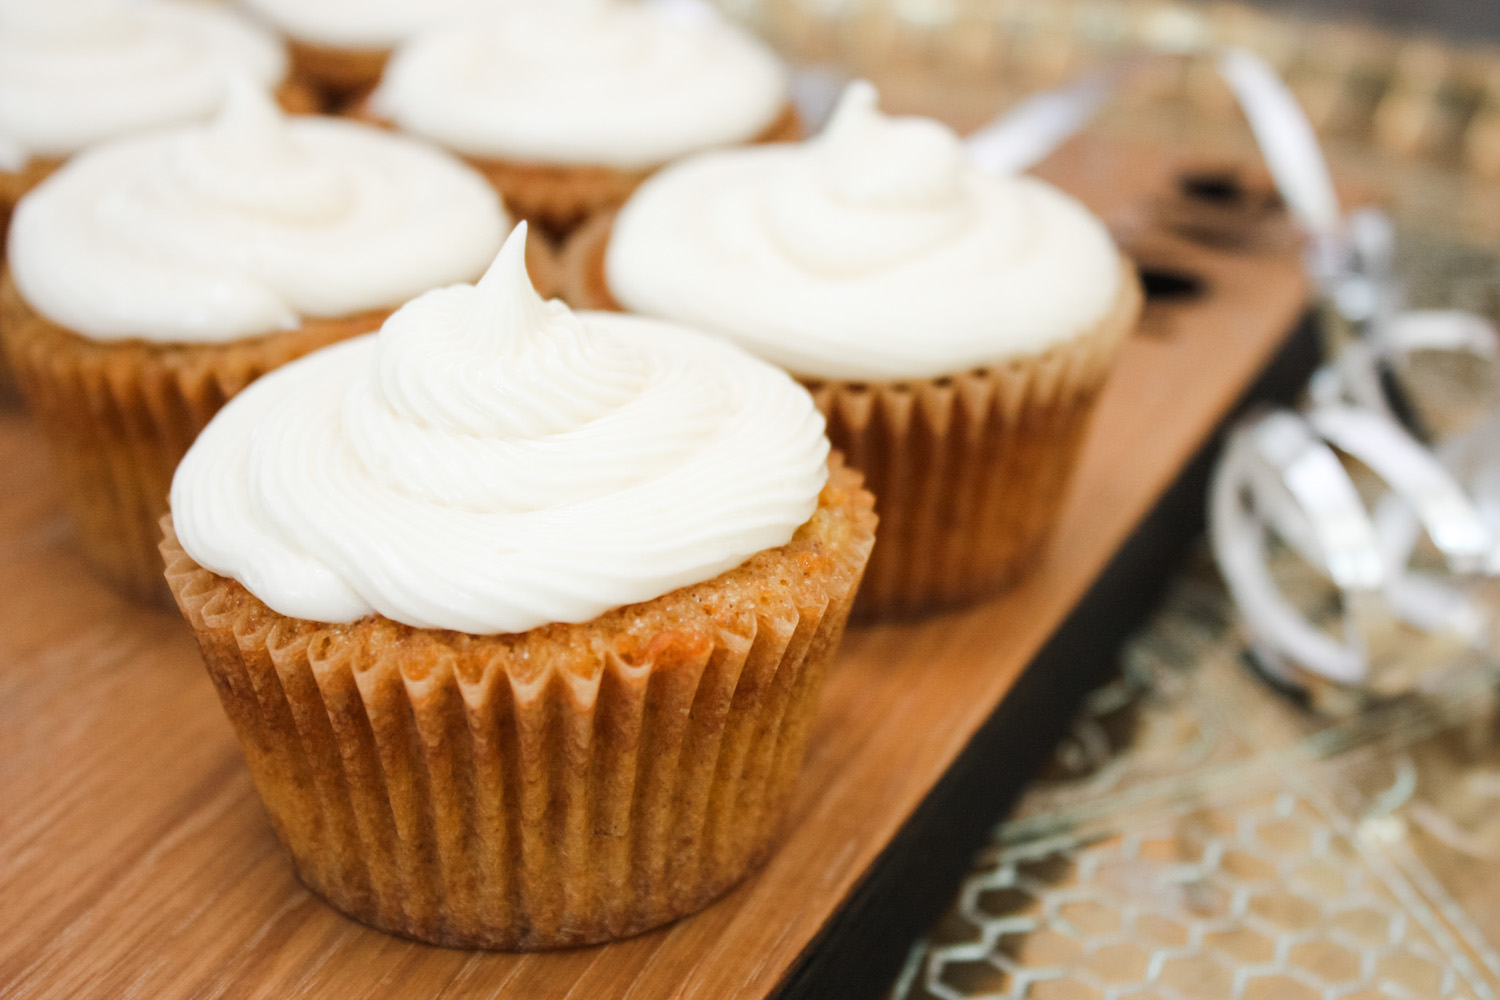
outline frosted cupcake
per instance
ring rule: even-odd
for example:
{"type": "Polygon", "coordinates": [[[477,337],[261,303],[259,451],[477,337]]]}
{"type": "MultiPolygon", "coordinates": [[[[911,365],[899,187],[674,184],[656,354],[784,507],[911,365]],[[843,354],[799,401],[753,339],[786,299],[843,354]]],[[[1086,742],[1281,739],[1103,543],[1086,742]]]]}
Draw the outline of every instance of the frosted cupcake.
{"type": "Polygon", "coordinates": [[[668,324],[612,314],[576,314],[533,293],[522,265],[523,223],[481,282],[427,293],[395,313],[378,333],[319,351],[259,380],[221,410],[177,470],[163,548],[170,585],[199,644],[273,823],[305,883],[345,913],[388,931],[448,946],[529,949],[579,945],[634,934],[705,906],[768,854],[788,804],[824,674],[840,637],[872,540],[871,498],[829,452],[820,417],[807,393],[780,371],[723,342],[668,324]]]}
{"type": "MultiPolygon", "coordinates": [[[[210,120],[220,104],[225,73],[237,73],[268,90],[282,86],[288,65],[282,44],[269,33],[226,7],[181,0],[0,0],[0,220],[7,216],[20,197],[68,157],[93,145],[150,129],[210,120]]],[[[311,96],[285,86],[279,94],[290,110],[311,110],[311,96]]]]}
{"type": "Polygon", "coordinates": [[[487,175],[517,214],[557,236],[595,212],[618,205],[653,170],[684,155],[719,146],[796,137],[797,123],[788,100],[788,75],[782,62],[760,42],[705,9],[621,0],[556,0],[546,3],[509,3],[481,19],[447,23],[399,47],[368,107],[374,116],[458,152],[487,175]]]}
{"type": "Polygon", "coordinates": [[[710,153],[677,164],[648,181],[614,218],[600,220],[574,238],[565,263],[565,294],[576,304],[618,308],[686,323],[725,337],[798,375],[828,418],[830,437],[876,494],[883,529],[860,597],[863,612],[914,612],[995,591],[1032,566],[1054,523],[1096,397],[1116,349],[1135,324],[1140,304],[1139,284],[1102,225],[1074,200],[1035,178],[991,176],[972,164],[954,132],[934,121],[884,117],[869,84],[851,84],[826,132],[808,143],[710,153]]]}
{"type": "Polygon", "coordinates": [[[425,144],[343,119],[283,118],[263,94],[241,80],[214,125],[155,133],[104,145],[76,157],[22,200],[13,218],[8,269],[0,287],[0,334],[17,380],[54,453],[84,558],[106,578],[130,594],[165,596],[156,544],[171,474],[194,437],[224,401],[265,372],[325,344],[375,329],[398,304],[425,290],[480,274],[499,246],[509,223],[499,201],[484,180],[460,162],[425,144]]]}
{"type": "Polygon", "coordinates": [[[338,104],[367,93],[379,80],[393,48],[426,28],[516,0],[242,0],[243,4],[287,37],[296,78],[323,94],[329,103],[338,104]]]}

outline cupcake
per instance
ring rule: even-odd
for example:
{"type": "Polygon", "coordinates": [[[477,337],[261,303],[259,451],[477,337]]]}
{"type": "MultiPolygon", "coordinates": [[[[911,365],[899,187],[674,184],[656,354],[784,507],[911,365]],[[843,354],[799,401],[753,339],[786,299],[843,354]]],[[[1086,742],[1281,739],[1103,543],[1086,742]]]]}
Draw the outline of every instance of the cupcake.
{"type": "Polygon", "coordinates": [[[177,469],[162,547],[170,586],[197,640],[273,824],[304,882],[347,915],[390,932],[454,947],[541,950],[630,936],[708,905],[769,853],[785,813],[825,671],[836,647],[873,539],[872,500],[828,449],[821,418],[807,393],[780,371],[723,342],[665,323],[544,303],[526,281],[522,224],[479,284],[432,291],[398,310],[376,334],[323,349],[259,380],[222,409],[177,469]]]}
{"type": "Polygon", "coordinates": [[[10,213],[17,201],[68,157],[90,146],[150,129],[210,120],[219,106],[225,73],[238,73],[279,96],[291,111],[312,110],[312,95],[284,83],[288,65],[282,44],[273,36],[226,7],[183,0],[0,0],[0,221],[10,213]]]}
{"type": "Polygon", "coordinates": [[[493,256],[510,224],[494,192],[473,170],[426,144],[342,119],[284,118],[263,94],[241,79],[213,125],[159,132],[103,145],[75,157],[21,201],[13,218],[7,271],[0,283],[0,334],[16,379],[55,456],[84,558],[123,592],[166,598],[156,546],[172,471],[194,437],[225,400],[263,373],[320,346],[377,328],[394,307],[422,291],[480,274],[493,256]]]}
{"type": "Polygon", "coordinates": [[[613,219],[601,219],[575,237],[565,260],[565,294],[571,301],[683,322],[727,338],[792,372],[810,389],[828,420],[830,437],[875,493],[883,529],[860,597],[860,613],[890,615],[952,604],[1000,589],[1034,564],[1053,526],[1096,398],[1117,348],[1137,321],[1141,298],[1138,281],[1101,224],[1073,199],[1035,178],[991,175],[973,165],[955,133],[935,121],[882,116],[872,86],[851,84],[825,132],[808,143],[715,152],[686,160],[649,179],[613,219]]]}
{"type": "Polygon", "coordinates": [[[798,127],[788,96],[788,71],[762,43],[703,8],[622,0],[557,0],[545,3],[507,3],[482,18],[443,24],[398,47],[369,105],[370,115],[454,150],[487,175],[514,211],[552,236],[562,235],[595,212],[619,205],[652,170],[689,153],[746,142],[796,138],[798,127]]]}
{"type": "Polygon", "coordinates": [[[295,78],[323,96],[326,106],[337,106],[367,94],[379,80],[392,49],[423,29],[514,0],[241,0],[247,8],[287,36],[295,78]]]}
{"type": "MultiPolygon", "coordinates": [[[[20,198],[55,170],[68,156],[95,144],[151,128],[208,120],[218,106],[225,71],[238,72],[267,89],[273,88],[290,111],[312,110],[311,94],[283,81],[288,67],[281,42],[230,10],[183,0],[0,0],[0,259],[12,211],[20,198]]],[[[9,394],[12,380],[0,352],[0,394],[9,394]]]]}

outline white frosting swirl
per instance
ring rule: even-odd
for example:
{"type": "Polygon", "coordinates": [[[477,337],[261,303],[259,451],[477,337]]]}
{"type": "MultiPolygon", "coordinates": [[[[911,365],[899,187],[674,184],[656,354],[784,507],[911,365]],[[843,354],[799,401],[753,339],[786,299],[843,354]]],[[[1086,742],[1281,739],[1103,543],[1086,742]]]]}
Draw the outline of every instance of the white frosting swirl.
{"type": "Polygon", "coordinates": [[[485,10],[503,2],[518,2],[514,0],[241,0],[246,6],[292,37],[301,41],[332,47],[365,50],[390,50],[417,32],[447,20],[485,10]]]}
{"type": "Polygon", "coordinates": [[[32,308],[72,331],[100,340],[143,339],[164,342],[219,342],[297,327],[303,317],[339,317],[396,305],[426,290],[480,274],[495,253],[509,224],[497,197],[482,177],[447,154],[418,141],[346,120],[313,117],[286,119],[264,94],[240,80],[214,125],[120,140],[76,157],[21,201],[12,222],[8,257],[17,286],[32,308]]]}
{"type": "Polygon", "coordinates": [[[625,308],[713,331],[803,376],[862,380],[891,380],[952,374],[1038,352],[1092,327],[1108,314],[1121,288],[1121,260],[1105,228],[1078,202],[1037,179],[987,175],[969,160],[956,134],[936,121],[881,116],[873,87],[863,81],[849,86],[827,130],[809,143],[739,149],[696,156],[654,175],[628,202],[615,222],[606,260],[606,282],[625,308]]]}
{"type": "Polygon", "coordinates": [[[751,140],[770,126],[787,101],[788,79],[784,66],[764,45],[718,17],[683,17],[668,5],[617,0],[551,0],[508,5],[482,20],[445,24],[398,48],[373,99],[377,111],[404,128],[468,155],[552,164],[601,165],[623,169],[650,168],[691,152],[751,140]]]}
{"type": "Polygon", "coordinates": [[[271,34],[230,9],[191,0],[0,0],[0,169],[18,171],[34,156],[63,158],[93,144],[150,128],[207,120],[219,106],[225,72],[239,72],[269,90],[285,77],[286,61],[282,46],[271,34]]]}
{"type": "Polygon", "coordinates": [[[264,376],[230,402],[199,437],[175,474],[171,498],[175,528],[186,552],[207,569],[237,579],[270,607],[290,617],[348,623],[374,612],[411,625],[483,634],[524,631],[549,622],[576,622],[716,576],[761,550],[785,544],[813,512],[826,477],[827,439],[809,395],[780,371],[721,341],[659,322],[605,313],[574,314],[559,302],[542,303],[525,277],[522,224],[479,284],[432,291],[399,309],[379,332],[322,350],[264,376]]]}

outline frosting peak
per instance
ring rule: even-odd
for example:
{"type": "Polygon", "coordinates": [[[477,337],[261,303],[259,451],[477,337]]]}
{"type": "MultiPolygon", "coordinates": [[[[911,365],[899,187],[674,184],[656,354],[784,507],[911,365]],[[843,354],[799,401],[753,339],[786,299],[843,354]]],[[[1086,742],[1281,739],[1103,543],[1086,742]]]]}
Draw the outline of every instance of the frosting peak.
{"type": "Polygon", "coordinates": [[[349,177],[331,162],[312,155],[297,139],[282,111],[270,96],[242,74],[233,74],[227,79],[224,104],[210,128],[182,136],[173,159],[174,181],[204,200],[244,214],[265,216],[290,223],[330,223],[344,216],[354,207],[349,177]]]}
{"type": "Polygon", "coordinates": [[[888,268],[952,239],[972,221],[973,213],[964,178],[966,160],[959,137],[938,122],[917,118],[890,118],[879,113],[877,91],[866,81],[850,83],[823,133],[807,144],[805,159],[787,165],[769,189],[768,220],[784,252],[812,270],[831,275],[853,275],[888,268]]]}
{"type": "Polygon", "coordinates": [[[785,544],[813,512],[826,476],[827,441],[812,399],[786,375],[723,342],[666,324],[611,314],[573,313],[559,302],[541,302],[525,276],[523,223],[479,283],[433,290],[400,308],[377,333],[316,352],[255,382],[217,414],[177,470],[171,496],[175,527],[186,551],[204,567],[236,579],[281,614],[330,623],[352,621],[374,612],[406,624],[476,633],[519,632],[550,622],[576,622],[713,577],[762,550],[785,544]]]}
{"type": "Polygon", "coordinates": [[[963,198],[963,176],[967,161],[960,138],[950,129],[935,120],[916,117],[890,118],[879,112],[877,91],[869,82],[861,80],[849,83],[824,131],[813,143],[817,169],[830,196],[851,203],[880,208],[902,209],[936,207],[951,204],[963,198]]]}
{"type": "Polygon", "coordinates": [[[485,275],[473,286],[458,286],[432,292],[404,307],[388,320],[380,343],[377,389],[395,415],[433,428],[462,434],[531,437],[559,433],[588,422],[636,393],[648,374],[633,354],[587,336],[581,320],[559,301],[545,302],[535,291],[525,270],[524,251],[527,228],[523,222],[507,241],[485,275]]]}

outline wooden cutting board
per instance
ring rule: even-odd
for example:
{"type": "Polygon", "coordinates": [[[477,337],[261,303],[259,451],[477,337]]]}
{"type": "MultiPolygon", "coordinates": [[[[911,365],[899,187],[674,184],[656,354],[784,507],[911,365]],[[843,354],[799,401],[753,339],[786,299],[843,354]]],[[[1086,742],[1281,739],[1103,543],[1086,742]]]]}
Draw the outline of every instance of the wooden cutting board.
{"type": "Polygon", "coordinates": [[[1056,542],[1031,578],[1016,590],[982,605],[916,623],[851,629],[828,685],[784,841],[765,868],[708,911],[633,940],[575,951],[530,955],[471,953],[427,947],[370,930],[338,914],[300,886],[263,813],[187,630],[174,615],[130,607],[92,581],[75,555],[41,439],[19,408],[0,409],[0,997],[11,998],[446,998],[757,998],[773,995],[982,724],[996,711],[1043,645],[1280,346],[1306,307],[1307,289],[1284,220],[1258,202],[1183,194],[1177,177],[1188,164],[1172,151],[1087,136],[1069,145],[1039,172],[1079,195],[1109,222],[1158,291],[1105,392],[1056,542]]]}

